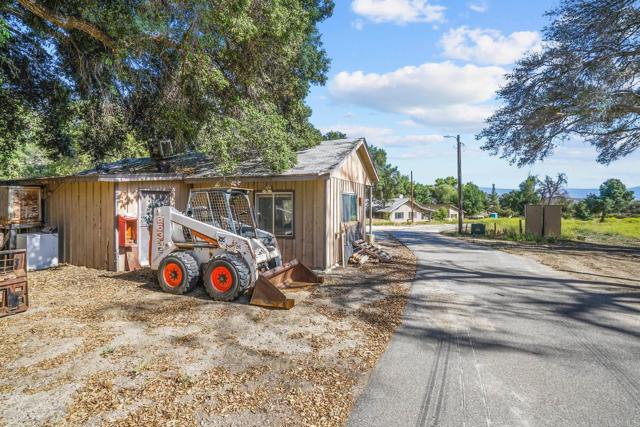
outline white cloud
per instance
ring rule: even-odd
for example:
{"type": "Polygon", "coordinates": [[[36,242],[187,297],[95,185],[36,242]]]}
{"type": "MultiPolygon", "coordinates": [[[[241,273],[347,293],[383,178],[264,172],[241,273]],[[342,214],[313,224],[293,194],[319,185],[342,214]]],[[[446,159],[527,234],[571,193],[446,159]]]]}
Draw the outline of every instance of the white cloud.
{"type": "Polygon", "coordinates": [[[364,28],[364,22],[360,19],[358,19],[351,22],[351,26],[355,29],[359,31],[362,31],[364,28]]]}
{"type": "Polygon", "coordinates": [[[331,130],[339,131],[346,133],[349,138],[365,137],[368,143],[376,146],[389,147],[415,147],[433,143],[438,143],[444,140],[444,136],[433,134],[397,135],[393,129],[384,127],[372,127],[363,125],[351,124],[337,124],[335,125],[320,128],[321,132],[325,133],[331,130]]]}
{"type": "Polygon", "coordinates": [[[420,125],[414,121],[410,119],[406,119],[408,120],[404,120],[397,122],[397,123],[403,126],[410,127],[415,127],[420,125]]]}
{"type": "Polygon", "coordinates": [[[401,25],[409,23],[422,22],[444,22],[444,13],[445,7],[431,4],[428,0],[353,0],[351,4],[352,10],[357,14],[377,23],[390,22],[401,25]]]}
{"type": "Polygon", "coordinates": [[[506,71],[502,67],[469,65],[459,66],[449,62],[441,63],[428,63],[417,66],[409,66],[384,74],[356,72],[341,72],[330,82],[329,93],[335,101],[367,107],[379,111],[406,115],[415,122],[442,130],[460,127],[464,130],[474,131],[479,129],[484,121],[494,110],[490,102],[503,80],[506,71]]]}
{"type": "Polygon", "coordinates": [[[440,42],[444,50],[444,55],[449,58],[476,62],[482,64],[495,64],[504,65],[513,63],[520,58],[528,51],[540,48],[541,38],[539,33],[531,31],[514,32],[505,37],[500,31],[489,29],[473,29],[463,26],[458,28],[449,30],[442,38],[440,42]]]}
{"type": "Polygon", "coordinates": [[[486,1],[476,1],[478,2],[473,2],[469,3],[469,9],[472,9],[471,10],[479,13],[483,13],[487,11],[488,9],[488,5],[486,1]]]}

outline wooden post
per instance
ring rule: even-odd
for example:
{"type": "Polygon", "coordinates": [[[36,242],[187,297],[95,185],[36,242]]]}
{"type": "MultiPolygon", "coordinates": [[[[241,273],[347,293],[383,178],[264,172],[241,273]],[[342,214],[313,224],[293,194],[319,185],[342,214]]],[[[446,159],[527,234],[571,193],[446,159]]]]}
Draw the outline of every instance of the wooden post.
{"type": "Polygon", "coordinates": [[[498,236],[497,235],[497,222],[494,222],[494,237],[498,236]]]}
{"type": "Polygon", "coordinates": [[[521,237],[523,233],[523,229],[522,220],[520,217],[519,222],[519,234],[521,237]]]}
{"type": "Polygon", "coordinates": [[[372,214],[373,196],[373,185],[369,186],[369,233],[371,236],[372,232],[372,214]]]}

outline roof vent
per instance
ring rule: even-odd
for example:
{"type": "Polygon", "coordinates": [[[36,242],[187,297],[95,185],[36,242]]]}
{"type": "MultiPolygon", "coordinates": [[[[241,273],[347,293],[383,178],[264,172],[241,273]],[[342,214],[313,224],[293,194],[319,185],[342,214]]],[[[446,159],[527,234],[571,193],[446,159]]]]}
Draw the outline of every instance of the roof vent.
{"type": "Polygon", "coordinates": [[[174,154],[173,151],[172,141],[167,139],[155,142],[152,146],[151,157],[157,160],[161,160],[170,157],[174,154]]]}

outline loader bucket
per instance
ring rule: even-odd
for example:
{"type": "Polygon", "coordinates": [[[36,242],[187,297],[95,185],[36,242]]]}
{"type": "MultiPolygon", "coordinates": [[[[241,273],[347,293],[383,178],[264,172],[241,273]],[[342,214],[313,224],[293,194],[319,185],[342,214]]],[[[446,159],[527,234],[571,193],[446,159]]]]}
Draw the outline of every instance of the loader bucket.
{"type": "Polygon", "coordinates": [[[322,283],[323,278],[318,276],[311,270],[296,260],[260,274],[255,284],[250,302],[251,305],[256,305],[265,307],[276,308],[290,309],[294,306],[295,301],[286,297],[279,288],[293,288],[307,286],[315,284],[322,283]]]}
{"type": "Polygon", "coordinates": [[[279,289],[263,276],[259,275],[254,287],[249,305],[255,305],[270,308],[275,308],[290,309],[294,306],[295,301],[286,297],[279,289]]]}
{"type": "Polygon", "coordinates": [[[323,282],[323,277],[317,275],[311,270],[303,264],[294,259],[290,262],[283,265],[267,271],[261,274],[273,284],[277,286],[296,287],[306,286],[323,282]]]}

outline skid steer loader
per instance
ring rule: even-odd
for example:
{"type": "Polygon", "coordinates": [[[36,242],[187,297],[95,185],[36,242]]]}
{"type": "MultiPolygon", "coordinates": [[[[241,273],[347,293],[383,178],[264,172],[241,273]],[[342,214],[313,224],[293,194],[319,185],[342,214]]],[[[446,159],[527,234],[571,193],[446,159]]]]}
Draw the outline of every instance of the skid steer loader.
{"type": "Polygon", "coordinates": [[[300,286],[321,283],[322,278],[296,260],[283,264],[275,235],[256,227],[254,215],[250,205],[246,189],[194,189],[190,191],[187,211],[183,213],[169,206],[155,208],[150,236],[150,251],[151,269],[156,270],[159,283],[164,291],[176,294],[182,294],[194,288],[201,279],[206,291],[216,301],[232,301],[245,292],[251,292],[250,304],[267,307],[291,309],[295,301],[288,298],[280,291],[279,286],[300,286]]]}

